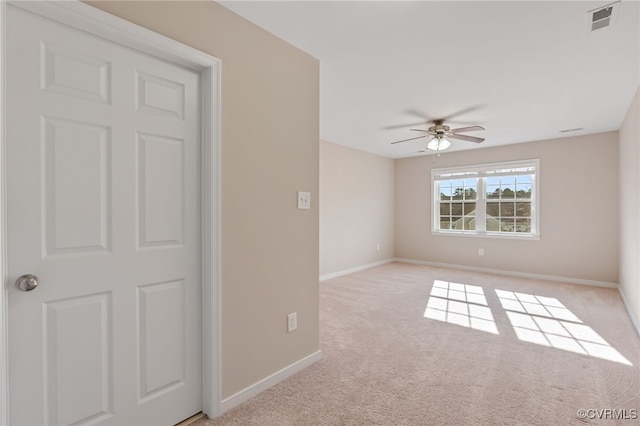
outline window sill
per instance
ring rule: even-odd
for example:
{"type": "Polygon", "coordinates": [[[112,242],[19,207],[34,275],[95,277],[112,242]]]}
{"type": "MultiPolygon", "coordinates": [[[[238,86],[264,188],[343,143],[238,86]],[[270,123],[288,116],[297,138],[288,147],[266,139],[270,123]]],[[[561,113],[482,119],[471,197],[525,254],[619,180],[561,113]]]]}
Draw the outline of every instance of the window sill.
{"type": "Polygon", "coordinates": [[[488,232],[480,233],[472,232],[456,231],[452,232],[440,231],[433,231],[432,229],[431,234],[435,236],[457,236],[462,237],[485,238],[505,239],[528,240],[540,240],[540,234],[509,233],[496,233],[488,232]]]}

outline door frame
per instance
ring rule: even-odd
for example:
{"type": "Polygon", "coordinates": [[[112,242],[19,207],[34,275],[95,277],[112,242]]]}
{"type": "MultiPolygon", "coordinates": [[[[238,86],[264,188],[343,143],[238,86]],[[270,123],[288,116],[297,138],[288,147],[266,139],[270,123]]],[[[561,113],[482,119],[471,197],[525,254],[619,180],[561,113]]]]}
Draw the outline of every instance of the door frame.
{"type": "Polygon", "coordinates": [[[10,285],[7,268],[6,134],[6,42],[6,16],[8,7],[17,7],[89,33],[110,41],[130,47],[188,68],[200,74],[202,87],[201,118],[201,136],[202,162],[201,167],[202,297],[202,328],[203,366],[202,411],[213,419],[221,414],[221,177],[220,141],[221,137],[221,60],[210,55],[76,0],[71,1],[15,2],[7,4],[4,0],[0,0],[0,275],[3,285],[0,294],[0,426],[9,426],[9,415],[8,302],[8,296],[10,285]]]}

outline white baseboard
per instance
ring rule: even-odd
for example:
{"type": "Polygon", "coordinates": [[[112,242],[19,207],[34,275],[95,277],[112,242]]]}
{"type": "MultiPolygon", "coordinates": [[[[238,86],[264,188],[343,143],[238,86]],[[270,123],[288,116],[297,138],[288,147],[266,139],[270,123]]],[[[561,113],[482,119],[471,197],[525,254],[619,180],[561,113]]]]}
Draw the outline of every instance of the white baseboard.
{"type": "Polygon", "coordinates": [[[500,275],[514,276],[519,277],[545,280],[563,282],[567,283],[585,285],[601,287],[618,289],[619,287],[617,283],[566,277],[538,274],[520,272],[487,268],[476,267],[463,265],[452,264],[400,258],[396,258],[395,261],[403,263],[416,264],[429,266],[463,270],[488,273],[500,275]]]}
{"type": "Polygon", "coordinates": [[[640,336],[640,323],[634,312],[633,312],[626,296],[621,286],[618,289],[622,300],[625,307],[633,325],[638,335],[640,336]]]}
{"type": "Polygon", "coordinates": [[[322,353],[319,349],[317,352],[313,353],[259,381],[248,387],[225,399],[221,403],[221,414],[222,414],[234,408],[265,391],[273,386],[310,366],[322,358],[322,353]]]}
{"type": "Polygon", "coordinates": [[[322,275],[318,278],[320,282],[345,275],[364,270],[396,261],[395,257],[379,261],[344,270],[322,275]]]}

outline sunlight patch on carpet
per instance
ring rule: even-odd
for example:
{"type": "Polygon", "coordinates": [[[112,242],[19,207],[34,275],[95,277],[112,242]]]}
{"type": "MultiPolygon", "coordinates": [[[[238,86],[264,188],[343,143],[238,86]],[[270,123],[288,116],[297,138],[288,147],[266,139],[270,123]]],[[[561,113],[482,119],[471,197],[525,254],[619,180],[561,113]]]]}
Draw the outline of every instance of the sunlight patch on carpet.
{"type": "Polygon", "coordinates": [[[428,300],[426,309],[423,317],[431,319],[461,326],[494,334],[499,334],[492,314],[484,294],[482,287],[470,285],[435,280],[428,300]]]}
{"type": "Polygon", "coordinates": [[[586,325],[557,299],[509,291],[495,290],[502,306],[504,308],[518,338],[523,341],[564,350],[629,365],[633,365],[626,358],[590,327],[586,325]]]}

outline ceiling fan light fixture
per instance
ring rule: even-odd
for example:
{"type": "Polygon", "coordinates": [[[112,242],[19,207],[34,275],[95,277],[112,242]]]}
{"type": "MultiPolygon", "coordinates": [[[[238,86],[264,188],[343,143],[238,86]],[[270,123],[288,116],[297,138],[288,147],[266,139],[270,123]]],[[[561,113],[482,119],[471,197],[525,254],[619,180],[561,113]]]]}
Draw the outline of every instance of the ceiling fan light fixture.
{"type": "Polygon", "coordinates": [[[434,138],[427,144],[427,148],[431,150],[438,151],[442,151],[448,149],[451,145],[451,144],[447,138],[442,136],[438,136],[434,138]]]}

